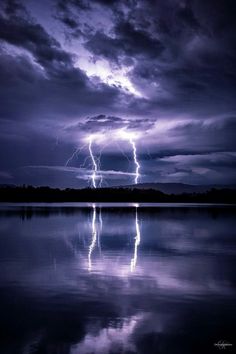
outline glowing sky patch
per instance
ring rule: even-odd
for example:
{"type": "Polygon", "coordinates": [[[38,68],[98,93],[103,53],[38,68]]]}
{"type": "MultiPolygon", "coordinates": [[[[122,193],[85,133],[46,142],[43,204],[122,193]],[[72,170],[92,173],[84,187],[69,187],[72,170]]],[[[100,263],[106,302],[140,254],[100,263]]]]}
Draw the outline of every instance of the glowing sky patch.
{"type": "Polygon", "coordinates": [[[108,62],[104,60],[96,60],[95,62],[90,59],[89,56],[83,56],[77,59],[77,63],[74,65],[77,66],[81,69],[84,70],[89,77],[98,77],[101,81],[110,86],[114,86],[119,88],[135,96],[139,97],[143,96],[132,83],[129,78],[128,75],[131,70],[130,67],[112,68],[108,62]]]}

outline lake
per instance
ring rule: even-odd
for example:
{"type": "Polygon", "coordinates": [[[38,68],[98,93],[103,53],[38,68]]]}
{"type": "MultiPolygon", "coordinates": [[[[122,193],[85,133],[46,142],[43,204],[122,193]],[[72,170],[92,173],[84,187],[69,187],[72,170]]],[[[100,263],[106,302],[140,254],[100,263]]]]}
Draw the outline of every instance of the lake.
{"type": "Polygon", "coordinates": [[[226,354],[235,350],[236,308],[236,229],[235,207],[205,205],[95,204],[50,204],[14,205],[0,205],[0,354],[27,354],[31,353],[54,354],[102,354],[135,353],[146,354],[159,353],[163,354],[219,353],[222,348],[226,354]]]}

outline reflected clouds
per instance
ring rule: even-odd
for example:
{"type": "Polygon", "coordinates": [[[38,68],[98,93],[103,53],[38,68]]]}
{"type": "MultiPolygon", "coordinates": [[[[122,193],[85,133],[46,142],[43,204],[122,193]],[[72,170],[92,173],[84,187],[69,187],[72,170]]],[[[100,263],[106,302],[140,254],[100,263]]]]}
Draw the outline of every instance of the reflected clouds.
{"type": "Polygon", "coordinates": [[[108,354],[114,352],[125,352],[129,352],[134,353],[136,348],[130,337],[131,337],[134,332],[137,325],[142,317],[142,314],[137,316],[132,316],[129,318],[119,322],[115,328],[114,323],[107,327],[100,330],[96,334],[91,333],[87,334],[83,340],[77,344],[72,347],[70,354],[85,354],[89,353],[100,354],[108,354]]]}

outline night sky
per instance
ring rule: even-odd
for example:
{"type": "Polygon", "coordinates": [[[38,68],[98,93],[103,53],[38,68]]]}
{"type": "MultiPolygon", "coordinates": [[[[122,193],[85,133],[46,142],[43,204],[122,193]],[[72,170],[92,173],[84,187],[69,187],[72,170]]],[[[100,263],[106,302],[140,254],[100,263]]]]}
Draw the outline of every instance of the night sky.
{"type": "Polygon", "coordinates": [[[196,184],[225,184],[234,183],[236,175],[236,137],[235,133],[236,99],[236,0],[95,0],[91,1],[75,0],[0,0],[0,183],[43,185],[63,187],[82,187],[90,184],[93,165],[89,153],[89,140],[92,136],[92,148],[104,186],[134,183],[135,165],[129,136],[136,146],[140,170],[139,182],[178,182],[196,184]]]}

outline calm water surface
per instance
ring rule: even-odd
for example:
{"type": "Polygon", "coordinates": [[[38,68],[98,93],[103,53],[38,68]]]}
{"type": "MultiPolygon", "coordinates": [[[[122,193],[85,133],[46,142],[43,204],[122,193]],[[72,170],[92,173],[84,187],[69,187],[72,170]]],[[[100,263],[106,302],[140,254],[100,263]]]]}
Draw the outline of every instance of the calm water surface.
{"type": "Polygon", "coordinates": [[[138,353],[142,354],[163,353],[177,354],[205,353],[234,352],[236,345],[236,296],[236,222],[234,207],[171,206],[113,205],[56,205],[4,205],[0,206],[0,354],[38,353],[53,354],[93,354],[138,353]],[[220,340],[230,344],[223,349],[216,345],[220,340]]]}

